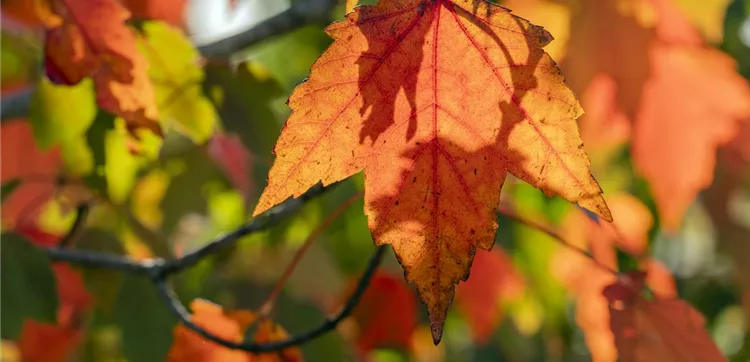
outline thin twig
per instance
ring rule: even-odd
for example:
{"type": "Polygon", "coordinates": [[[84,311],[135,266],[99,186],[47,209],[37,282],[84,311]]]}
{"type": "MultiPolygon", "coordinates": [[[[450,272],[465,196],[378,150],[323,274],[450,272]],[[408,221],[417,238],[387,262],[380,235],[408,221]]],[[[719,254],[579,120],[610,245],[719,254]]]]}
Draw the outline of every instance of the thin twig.
{"type": "Polygon", "coordinates": [[[207,256],[218,252],[232,245],[238,240],[247,235],[270,228],[296,211],[308,201],[318,196],[335,185],[335,183],[326,187],[319,184],[313,187],[298,198],[289,200],[275,207],[264,214],[243,225],[231,232],[220,237],[193,251],[186,254],[178,259],[167,261],[162,268],[161,272],[167,275],[179,272],[194,265],[207,256]]]}
{"type": "Polygon", "coordinates": [[[336,328],[339,323],[351,314],[369,285],[370,281],[382,258],[386,248],[381,246],[376,250],[359,280],[355,291],[338,312],[325,319],[318,327],[284,340],[261,343],[236,342],[224,339],[195,324],[190,314],[175,294],[165,277],[157,276],[153,279],[160,295],[169,307],[172,314],[176,317],[187,327],[204,338],[227,348],[237,349],[255,353],[275,352],[286,348],[300,345],[318,337],[336,328]]]}
{"type": "Polygon", "coordinates": [[[364,195],[362,191],[356,193],[341,204],[320,223],[306,239],[302,246],[298,249],[293,258],[276,284],[259,310],[259,316],[256,320],[256,324],[266,318],[271,312],[284,286],[311,245],[330,224],[356,201],[364,195]]]}
{"type": "Polygon", "coordinates": [[[526,218],[518,214],[517,212],[506,206],[500,205],[498,212],[531,228],[544,233],[563,245],[589,259],[598,267],[616,276],[620,276],[619,272],[601,263],[588,251],[574,245],[566,240],[565,238],[552,228],[545,224],[537,221],[526,218]]]}
{"type": "Polygon", "coordinates": [[[134,272],[167,276],[181,271],[194,265],[204,258],[228,247],[241,238],[249,234],[267,229],[292,214],[308,201],[322,194],[336,185],[323,186],[319,184],[309,190],[298,198],[288,200],[245,224],[233,231],[220,237],[213,241],[189,253],[178,259],[166,261],[160,258],[147,259],[143,261],[136,261],[126,256],[107,253],[76,250],[67,250],[59,248],[53,248],[43,249],[50,259],[54,261],[65,261],[71,263],[93,268],[112,269],[127,272],[134,272]]]}
{"type": "Polygon", "coordinates": [[[82,234],[87,218],[89,214],[91,205],[88,203],[84,203],[76,207],[76,216],[73,224],[67,233],[62,237],[58,243],[58,248],[64,249],[69,247],[75,244],[82,234]]]}
{"type": "Polygon", "coordinates": [[[125,256],[113,254],[64,249],[55,247],[56,248],[47,248],[43,250],[51,261],[60,262],[64,262],[90,268],[119,270],[117,271],[139,274],[149,274],[151,270],[159,268],[161,259],[149,259],[141,261],[125,256]]]}

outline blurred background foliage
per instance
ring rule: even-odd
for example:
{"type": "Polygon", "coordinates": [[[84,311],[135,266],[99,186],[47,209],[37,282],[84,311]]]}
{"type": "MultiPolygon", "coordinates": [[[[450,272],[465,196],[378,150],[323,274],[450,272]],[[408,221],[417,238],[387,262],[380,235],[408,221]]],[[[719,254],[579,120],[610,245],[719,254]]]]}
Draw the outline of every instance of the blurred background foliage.
{"type": "MultiPolygon", "coordinates": [[[[167,138],[145,137],[137,141],[127,134],[122,120],[98,108],[90,80],[71,87],[51,84],[41,73],[43,31],[4,9],[1,40],[2,98],[33,88],[28,115],[2,119],[2,358],[11,362],[18,353],[25,319],[60,325],[62,312],[73,315],[70,361],[161,361],[171,348],[176,323],[147,280],[114,272],[53,265],[33,245],[51,245],[73,225],[76,205],[85,200],[93,205],[84,231],[73,248],[126,254],[137,259],[182,254],[247,221],[266,181],[275,140],[289,112],[285,100],[331,41],[320,24],[308,25],[248,48],[225,62],[201,62],[194,44],[209,42],[227,27],[257,23],[290,5],[282,1],[238,0],[233,6],[226,1],[196,1],[182,31],[161,21],[135,21],[140,50],[147,59],[167,138]],[[209,9],[230,6],[238,15],[228,20],[210,20],[209,9]]],[[[580,261],[548,236],[500,216],[495,255],[486,272],[471,272],[481,287],[462,287],[448,319],[442,345],[432,346],[425,310],[410,287],[403,284],[401,268],[390,252],[370,293],[353,318],[335,331],[300,347],[308,361],[587,361],[593,358],[584,329],[574,284],[594,283],[594,274],[572,281],[565,272],[580,261]],[[402,315],[390,327],[372,326],[366,315],[402,315]]],[[[738,273],[747,273],[750,255],[725,246],[727,226],[711,217],[712,194],[704,193],[691,205],[678,232],[664,233],[648,183],[634,172],[627,145],[609,152],[587,148],[609,203],[617,197],[629,214],[643,205],[652,220],[635,222],[627,234],[648,223],[643,231],[645,250],[674,274],[677,293],[705,315],[707,328],[722,351],[733,361],[750,361],[750,285],[738,273]]],[[[208,299],[228,309],[258,309],[296,251],[323,219],[364,186],[359,174],[304,207],[297,215],[268,231],[244,238],[231,250],[214,255],[178,277],[176,288],[186,305],[195,298],[208,299]]],[[[271,317],[292,334],[309,329],[338,306],[374,250],[361,198],[339,216],[314,243],[285,287],[271,317]]],[[[741,75],[750,78],[750,1],[702,1],[676,0],[708,42],[735,58],[741,75]]],[[[551,223],[586,246],[586,219],[578,220],[581,212],[561,199],[551,199],[518,180],[509,180],[503,189],[504,199],[525,216],[551,223]]],[[[556,60],[564,62],[567,42],[576,36],[569,24],[574,1],[534,1],[548,6],[522,16],[548,18],[546,26],[558,40],[549,48],[556,60]]],[[[738,224],[750,229],[750,184],[746,182],[730,201],[738,224]]],[[[616,257],[622,270],[631,270],[637,266],[632,255],[618,250],[616,257]]],[[[344,18],[344,1],[330,13],[331,21],[344,18]]],[[[740,234],[731,243],[750,243],[750,234],[740,234]]],[[[592,315],[606,323],[606,315],[592,315]]]]}

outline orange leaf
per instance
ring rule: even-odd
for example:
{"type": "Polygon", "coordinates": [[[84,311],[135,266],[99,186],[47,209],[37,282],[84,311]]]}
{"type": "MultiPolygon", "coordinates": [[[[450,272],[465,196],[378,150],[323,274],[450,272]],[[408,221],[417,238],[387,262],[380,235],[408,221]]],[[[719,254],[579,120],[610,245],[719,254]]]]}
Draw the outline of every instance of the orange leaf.
{"type": "Polygon", "coordinates": [[[611,326],[622,362],[641,362],[688,361],[703,362],[726,361],[725,357],[720,352],[705,329],[703,317],[687,303],[679,299],[657,299],[649,301],[641,297],[632,288],[620,283],[615,283],[605,288],[603,293],[610,301],[611,326]]]}
{"type": "Polygon", "coordinates": [[[745,80],[736,72],[734,60],[717,50],[705,48],[684,47],[663,43],[656,43],[651,46],[652,79],[644,88],[643,99],[633,135],[633,156],[636,166],[649,182],[665,228],[675,230],[679,228],[684,214],[702,189],[712,184],[718,147],[729,142],[737,133],[738,121],[750,116],[750,91],[745,80]]]}
{"type": "Polygon", "coordinates": [[[133,131],[138,128],[148,129],[161,136],[161,129],[158,121],[158,112],[154,99],[154,93],[147,72],[148,65],[144,57],[137,51],[135,33],[124,24],[131,14],[116,0],[54,0],[56,12],[64,19],[62,25],[50,28],[47,32],[45,65],[48,77],[55,82],[66,84],[76,84],[85,77],[92,76],[97,90],[97,103],[106,110],[124,118],[129,130],[133,131]]]}
{"type": "Polygon", "coordinates": [[[56,187],[55,181],[62,166],[62,161],[59,150],[55,149],[49,151],[41,150],[36,144],[30,123],[24,120],[16,120],[9,122],[4,122],[0,128],[0,143],[2,158],[0,174],[3,183],[15,179],[20,179],[21,183],[15,191],[2,201],[2,222],[4,227],[13,228],[17,227],[21,224],[36,224],[37,217],[48,200],[53,197],[56,187]]]}
{"type": "Polygon", "coordinates": [[[63,362],[68,360],[70,355],[78,344],[82,336],[79,330],[68,327],[60,327],[45,323],[41,323],[33,320],[26,320],[23,325],[20,337],[18,343],[22,361],[27,362],[63,362]]]}
{"type": "Polygon", "coordinates": [[[478,250],[473,261],[470,275],[466,282],[459,285],[457,292],[458,307],[466,317],[471,328],[474,340],[477,344],[483,344],[487,342],[498,325],[502,316],[502,312],[500,303],[504,300],[512,300],[521,296],[525,285],[522,277],[514,267],[511,259],[503,252],[499,250],[488,251],[478,250]]]}
{"type": "MultiPolygon", "coordinates": [[[[616,246],[635,255],[642,255],[647,245],[647,234],[653,222],[652,218],[647,208],[634,197],[628,194],[613,194],[609,201],[615,221],[612,225],[600,225],[591,221],[581,212],[571,213],[564,222],[563,234],[566,240],[581,249],[590,250],[594,261],[568,248],[562,248],[557,255],[553,267],[554,273],[576,297],[576,322],[585,333],[585,340],[595,362],[617,361],[617,350],[609,322],[610,318],[610,302],[602,293],[607,286],[617,282],[617,276],[596,264],[597,263],[611,270],[617,270],[616,246]]],[[[653,259],[648,258],[643,261],[641,267],[645,270],[645,281],[657,296],[673,298],[677,295],[674,278],[671,273],[664,265],[653,259]]],[[[644,280],[638,279],[638,283],[642,284],[644,280]]]]}
{"type": "MultiPolygon", "coordinates": [[[[167,360],[177,362],[206,362],[210,361],[225,362],[302,362],[302,355],[298,348],[289,348],[276,353],[255,355],[239,350],[230,349],[219,345],[205,339],[183,325],[178,325],[174,330],[174,342],[168,354],[167,360]]],[[[239,342],[243,340],[245,329],[254,322],[256,317],[255,313],[248,311],[225,311],[219,306],[208,301],[196,298],[190,305],[193,315],[193,322],[217,336],[230,341],[239,342]]],[[[262,343],[286,339],[287,335],[284,329],[269,320],[264,320],[258,326],[255,336],[255,342],[262,343]]]]}
{"type": "MultiPolygon", "coordinates": [[[[699,33],[680,10],[670,0],[627,0],[611,1],[585,0],[576,18],[571,21],[572,31],[579,36],[573,37],[564,68],[574,90],[581,92],[591,88],[603,78],[614,83],[614,97],[586,98],[585,109],[602,110],[614,117],[626,116],[632,125],[632,156],[637,169],[648,181],[659,211],[662,225],[670,232],[680,227],[684,213],[695,200],[700,190],[712,184],[717,148],[729,142],[737,132],[738,122],[750,118],[750,89],[745,81],[736,71],[734,61],[726,55],[706,45],[699,33]]],[[[608,136],[608,134],[588,130],[595,122],[600,122],[597,128],[607,127],[608,117],[585,118],[581,122],[584,136],[608,136]]],[[[587,144],[594,143],[592,138],[584,138],[587,144]]]]}
{"type": "MultiPolygon", "coordinates": [[[[361,352],[368,352],[373,349],[384,347],[398,347],[406,350],[410,348],[411,338],[417,324],[417,318],[416,301],[414,296],[402,279],[382,271],[378,271],[373,277],[362,298],[351,316],[357,327],[357,345],[361,352]]],[[[354,280],[345,295],[350,296],[358,281],[354,280]]]]}
{"type": "Polygon", "coordinates": [[[62,23],[62,19],[52,11],[50,0],[4,0],[2,3],[2,12],[4,16],[6,15],[13,19],[21,22],[27,25],[34,26],[58,26],[62,23]]]}
{"type": "Polygon", "coordinates": [[[121,0],[124,5],[132,12],[134,16],[149,19],[161,20],[179,28],[184,28],[185,8],[188,0],[121,0]]]}
{"type": "Polygon", "coordinates": [[[317,183],[329,184],[365,170],[365,210],[376,245],[391,244],[410,282],[414,282],[428,308],[435,342],[440,340],[447,311],[453,299],[456,283],[467,278],[475,249],[491,249],[497,226],[495,215],[501,186],[508,172],[553,195],[557,194],[612,220],[599,187],[589,171],[589,161],[582,149],[575,120],[583,111],[552,60],[541,48],[553,39],[547,31],[509,13],[508,9],[482,1],[458,0],[393,0],[374,6],[360,6],[343,21],[326,28],[335,41],[314,65],[309,80],[297,88],[288,101],[293,111],[275,147],[277,158],[269,174],[269,182],[253,214],[257,215],[292,196],[297,197],[317,183]]]}

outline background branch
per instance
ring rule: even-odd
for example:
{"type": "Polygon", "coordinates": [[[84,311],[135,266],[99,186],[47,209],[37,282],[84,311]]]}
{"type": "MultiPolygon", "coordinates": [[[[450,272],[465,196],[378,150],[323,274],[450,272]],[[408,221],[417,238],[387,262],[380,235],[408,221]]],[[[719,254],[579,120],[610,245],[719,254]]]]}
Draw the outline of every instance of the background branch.
{"type": "Polygon", "coordinates": [[[206,44],[198,46],[198,50],[205,58],[212,59],[220,58],[225,60],[235,53],[258,43],[274,37],[311,24],[329,22],[330,13],[337,3],[337,0],[298,0],[292,2],[290,7],[284,11],[265,20],[246,30],[206,44]]]}
{"type": "MultiPolygon", "coordinates": [[[[307,202],[331,189],[336,183],[326,187],[318,184],[296,199],[290,199],[238,228],[191,252],[178,259],[167,261],[160,258],[137,261],[127,256],[96,252],[69,250],[64,247],[73,243],[80,233],[88,214],[88,204],[79,207],[77,217],[71,229],[62,239],[57,247],[42,249],[52,261],[69,263],[86,267],[111,269],[129,273],[148,276],[155,285],[170,311],[189,328],[202,336],[223,346],[257,353],[277,351],[292,346],[299,345],[317,337],[333,329],[351,313],[369,284],[371,278],[381,259],[385,249],[381,246],[372,257],[360,280],[356,291],[347,301],[339,312],[325,319],[320,326],[302,334],[285,340],[266,343],[238,343],[225,340],[205,330],[193,323],[190,314],[173,291],[168,281],[169,276],[192,266],[204,258],[214,254],[231,245],[244,236],[270,228],[298,210],[307,202]]],[[[345,202],[333,215],[338,215],[362,195],[358,193],[345,202]]],[[[329,224],[335,216],[323,224],[329,224]]]]}
{"type": "Polygon", "coordinates": [[[185,326],[201,336],[224,347],[258,353],[275,352],[290,347],[301,345],[326,333],[336,328],[338,324],[351,314],[367,288],[385,252],[385,248],[381,246],[376,251],[371,258],[358,282],[356,290],[347,300],[339,311],[325,319],[319,326],[306,332],[290,337],[285,340],[261,343],[236,342],[224,339],[210,332],[194,323],[190,314],[176,295],[166,279],[162,277],[155,277],[154,282],[162,298],[168,306],[173,315],[179,319],[185,326]]]}

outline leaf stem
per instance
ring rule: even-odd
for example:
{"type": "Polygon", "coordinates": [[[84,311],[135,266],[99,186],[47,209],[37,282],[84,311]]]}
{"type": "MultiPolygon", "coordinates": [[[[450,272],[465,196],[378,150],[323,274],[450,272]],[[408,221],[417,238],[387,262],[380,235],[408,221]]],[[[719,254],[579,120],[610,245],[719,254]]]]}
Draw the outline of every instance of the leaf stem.
{"type": "Polygon", "coordinates": [[[284,286],[295,270],[302,258],[316,239],[320,236],[324,230],[328,228],[332,222],[352,205],[356,201],[365,194],[361,191],[353,195],[341,204],[320,223],[310,234],[298,250],[280,278],[275,285],[273,289],[259,310],[259,316],[254,324],[258,323],[264,319],[271,313],[276,302],[284,286]]]}

